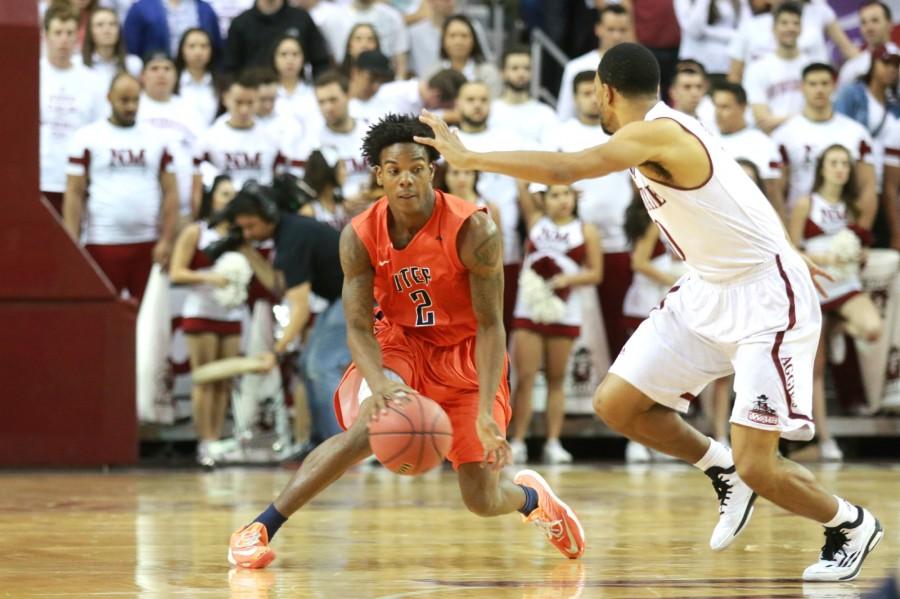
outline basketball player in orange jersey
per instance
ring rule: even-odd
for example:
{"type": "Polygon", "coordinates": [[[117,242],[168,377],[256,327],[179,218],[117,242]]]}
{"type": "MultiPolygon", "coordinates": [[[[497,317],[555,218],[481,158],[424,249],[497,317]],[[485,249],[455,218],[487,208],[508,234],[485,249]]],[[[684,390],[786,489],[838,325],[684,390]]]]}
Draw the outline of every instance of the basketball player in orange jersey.
{"type": "Polygon", "coordinates": [[[433,129],[434,137],[416,137],[416,141],[434,147],[458,168],[490,171],[547,184],[563,184],[629,169],[647,210],[668,245],[691,267],[628,341],[595,394],[594,408],[607,425],[635,441],[693,464],[711,477],[719,502],[720,519],[709,543],[714,551],[728,547],[749,521],[757,494],[787,510],[825,525],[825,541],[818,561],[804,570],[804,581],[837,581],[855,579],[865,558],[883,537],[882,527],[869,511],[828,493],[807,469],[778,455],[779,438],[811,440],[815,430],[811,415],[813,364],[822,322],[813,276],[825,273],[803,258],[791,244],[777,214],[750,178],[694,118],[673,110],[658,100],[659,66],[651,53],[639,44],[623,43],[605,52],[594,81],[604,130],[612,136],[606,143],[578,152],[470,152],[440,119],[426,112],[420,118],[433,129]],[[731,418],[733,451],[689,426],[678,416],[707,384],[734,371],[737,397],[731,418]]]}
{"type": "Polygon", "coordinates": [[[476,515],[487,517],[518,511],[544,531],[553,545],[568,558],[578,558],[584,551],[583,530],[574,512],[558,498],[538,473],[523,469],[512,480],[501,472],[512,456],[505,434],[510,415],[505,332],[502,323],[503,272],[501,235],[486,209],[431,187],[437,151],[412,141],[414,136],[430,136],[430,129],[413,116],[388,115],[369,129],[363,144],[364,154],[386,194],[344,228],[339,245],[344,277],[343,298],[352,362],[336,394],[336,412],[346,431],[325,441],[308,456],[283,492],[254,522],[232,534],[228,556],[230,563],[247,568],[263,568],[276,557],[268,543],[286,519],[339,477],[348,468],[371,454],[367,424],[385,412],[388,402],[403,402],[403,394],[414,390],[437,401],[447,413],[453,426],[453,441],[448,456],[458,474],[463,503],[476,515]],[[380,315],[373,329],[373,305],[377,302],[380,315]]]}

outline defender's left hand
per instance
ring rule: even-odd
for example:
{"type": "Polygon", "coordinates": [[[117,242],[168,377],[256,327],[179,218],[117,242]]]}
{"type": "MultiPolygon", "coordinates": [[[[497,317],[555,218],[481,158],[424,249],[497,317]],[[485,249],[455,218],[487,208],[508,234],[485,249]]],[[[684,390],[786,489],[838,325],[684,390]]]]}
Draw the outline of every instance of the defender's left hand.
{"type": "Polygon", "coordinates": [[[429,126],[434,132],[434,138],[414,136],[414,142],[435,148],[450,164],[458,168],[467,168],[465,162],[469,153],[455,132],[451,131],[445,121],[433,113],[423,109],[419,120],[429,126]]]}

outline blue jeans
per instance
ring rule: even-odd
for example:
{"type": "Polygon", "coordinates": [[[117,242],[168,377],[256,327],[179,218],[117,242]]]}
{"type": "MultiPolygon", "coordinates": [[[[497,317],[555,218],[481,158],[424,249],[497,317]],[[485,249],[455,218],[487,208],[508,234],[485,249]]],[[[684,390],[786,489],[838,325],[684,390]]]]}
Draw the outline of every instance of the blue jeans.
{"type": "Polygon", "coordinates": [[[329,305],[325,311],[318,315],[308,339],[307,346],[300,358],[300,370],[304,378],[311,419],[311,440],[313,444],[318,444],[341,431],[334,412],[333,396],[347,367],[352,360],[347,343],[347,328],[341,299],[337,299],[329,305]]]}

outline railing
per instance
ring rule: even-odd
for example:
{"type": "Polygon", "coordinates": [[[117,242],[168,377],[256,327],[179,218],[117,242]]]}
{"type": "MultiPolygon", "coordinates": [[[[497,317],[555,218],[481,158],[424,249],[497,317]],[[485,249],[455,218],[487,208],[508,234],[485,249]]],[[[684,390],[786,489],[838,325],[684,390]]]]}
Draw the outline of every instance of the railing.
{"type": "Polygon", "coordinates": [[[531,31],[531,56],[532,70],[531,91],[532,97],[543,101],[554,107],[557,103],[557,98],[553,93],[543,86],[541,80],[542,64],[545,54],[557,62],[560,66],[564,67],[570,58],[540,29],[534,27],[531,31]]]}

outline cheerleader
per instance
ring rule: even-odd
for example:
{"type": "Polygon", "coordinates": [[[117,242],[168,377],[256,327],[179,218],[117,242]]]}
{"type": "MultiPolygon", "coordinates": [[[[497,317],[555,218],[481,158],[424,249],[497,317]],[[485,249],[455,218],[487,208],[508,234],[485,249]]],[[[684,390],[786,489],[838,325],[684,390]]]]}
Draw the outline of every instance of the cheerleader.
{"type": "Polygon", "coordinates": [[[572,347],[579,334],[579,324],[582,318],[579,294],[575,287],[598,285],[602,278],[602,254],[600,237],[594,226],[577,219],[577,199],[575,190],[569,185],[551,185],[537,197],[536,206],[526,206],[523,200],[523,214],[527,219],[529,230],[517,301],[513,316],[512,342],[515,365],[513,436],[511,443],[515,463],[528,460],[524,440],[531,421],[533,384],[543,360],[547,389],[546,415],[547,437],[542,456],[546,463],[568,463],[573,458],[561,445],[559,440],[565,413],[564,379],[572,347]]]}
{"type": "Polygon", "coordinates": [[[878,311],[869,296],[862,292],[859,268],[862,257],[861,240],[870,237],[868,233],[855,225],[854,220],[859,216],[858,191],[853,159],[846,147],[837,144],[827,147],[817,161],[812,194],[798,199],[791,212],[790,235],[792,240],[806,255],[829,271],[834,281],[818,280],[826,294],[824,298],[820,298],[824,320],[814,369],[813,402],[813,417],[816,422],[821,458],[838,462],[844,456],[828,430],[826,416],[824,374],[826,363],[825,348],[826,332],[842,320],[844,330],[853,337],[871,342],[876,341],[881,335],[882,321],[878,311]]]}
{"type": "MultiPolygon", "coordinates": [[[[185,227],[178,237],[171,260],[170,277],[172,283],[190,286],[182,311],[182,328],[185,333],[192,369],[212,361],[235,356],[239,353],[244,306],[233,308],[223,307],[213,296],[213,290],[230,284],[228,277],[211,271],[212,263],[201,250],[227,233],[230,224],[226,221],[212,229],[205,223],[211,214],[224,208],[237,192],[228,176],[217,176],[211,188],[204,194],[200,209],[200,220],[185,227]]],[[[229,399],[229,382],[225,380],[213,383],[192,385],[193,418],[199,441],[197,453],[197,461],[204,466],[214,466],[214,458],[210,452],[210,444],[220,438],[229,399]]]]}
{"type": "Polygon", "coordinates": [[[302,191],[310,200],[301,207],[300,214],[327,224],[339,231],[350,221],[350,217],[343,203],[343,198],[341,190],[346,177],[346,170],[343,162],[338,157],[336,152],[331,148],[326,147],[312,152],[306,161],[304,175],[300,185],[302,191]]]}

